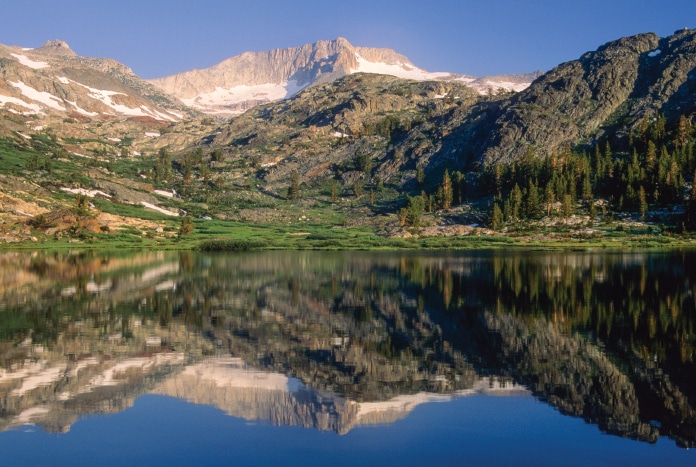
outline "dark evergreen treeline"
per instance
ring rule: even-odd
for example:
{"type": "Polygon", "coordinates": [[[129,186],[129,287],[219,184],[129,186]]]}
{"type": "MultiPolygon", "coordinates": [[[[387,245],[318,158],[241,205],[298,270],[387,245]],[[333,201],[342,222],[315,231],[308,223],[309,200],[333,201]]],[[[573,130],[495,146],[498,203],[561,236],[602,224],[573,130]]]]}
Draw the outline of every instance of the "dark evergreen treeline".
{"type": "Polygon", "coordinates": [[[493,228],[500,228],[505,222],[526,219],[536,219],[556,213],[566,218],[581,207],[593,219],[600,209],[605,216],[609,212],[637,212],[643,219],[651,208],[666,208],[676,213],[684,212],[682,227],[696,230],[696,195],[688,193],[686,180],[693,180],[696,163],[694,152],[693,130],[690,119],[682,115],[673,127],[669,129],[665,116],[646,118],[629,134],[627,149],[614,153],[609,142],[594,146],[590,151],[572,150],[568,147],[543,159],[535,155],[533,148],[529,147],[522,159],[509,165],[493,165],[484,170],[479,186],[483,193],[494,196],[490,222],[493,228]]]}

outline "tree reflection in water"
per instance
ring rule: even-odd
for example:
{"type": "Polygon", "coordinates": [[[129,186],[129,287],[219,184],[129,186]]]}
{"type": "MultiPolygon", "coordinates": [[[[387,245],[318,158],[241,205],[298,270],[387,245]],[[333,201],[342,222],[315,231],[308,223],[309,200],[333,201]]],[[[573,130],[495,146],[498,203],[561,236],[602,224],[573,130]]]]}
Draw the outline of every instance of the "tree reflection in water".
{"type": "Polygon", "coordinates": [[[31,420],[55,431],[64,431],[83,413],[121,411],[143,392],[160,392],[216,405],[231,413],[254,418],[263,412],[273,421],[345,432],[360,423],[384,422],[404,415],[393,407],[411,407],[419,401],[468,394],[490,384],[503,392],[519,393],[521,384],[565,414],[580,416],[607,432],[650,442],[665,434],[687,448],[696,442],[694,334],[696,272],[693,253],[536,253],[507,251],[452,254],[279,252],[208,255],[187,252],[126,254],[68,253],[4,254],[1,258],[0,340],[0,391],[3,395],[0,426],[8,427],[31,420]],[[249,387],[230,400],[215,395],[214,387],[228,387],[241,373],[219,362],[229,358],[286,381],[261,407],[249,408],[249,387]]]}

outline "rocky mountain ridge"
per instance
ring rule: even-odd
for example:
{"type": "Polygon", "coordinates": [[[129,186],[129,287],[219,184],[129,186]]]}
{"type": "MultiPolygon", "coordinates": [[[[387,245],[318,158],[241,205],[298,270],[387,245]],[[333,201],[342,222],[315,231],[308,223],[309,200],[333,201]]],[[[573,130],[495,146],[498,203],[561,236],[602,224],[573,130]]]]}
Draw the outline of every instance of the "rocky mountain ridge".
{"type": "Polygon", "coordinates": [[[82,57],[73,52],[64,41],[47,41],[44,46],[34,49],[0,45],[0,135],[31,146],[36,144],[32,136],[41,133],[61,144],[66,152],[83,157],[91,157],[94,152],[136,156],[147,150],[152,151],[161,145],[182,145],[174,140],[160,139],[168,127],[182,121],[196,118],[199,114],[136,75],[130,68],[112,59],[82,57]]]}
{"type": "Polygon", "coordinates": [[[107,119],[122,116],[169,123],[176,122],[192,115],[186,107],[137,76],[127,67],[112,59],[81,57],[74,53],[64,41],[48,41],[44,46],[34,49],[0,46],[0,69],[2,73],[0,84],[0,103],[5,111],[18,115],[35,115],[42,116],[54,114],[76,118],[86,118],[107,119]]]}
{"type": "Polygon", "coordinates": [[[675,125],[680,115],[684,115],[690,119],[696,109],[696,102],[693,98],[696,87],[696,29],[677,30],[673,36],[661,38],[653,33],[641,34],[612,41],[572,61],[561,64],[535,81],[526,89],[502,102],[489,124],[489,136],[480,150],[481,159],[487,163],[509,162],[520,158],[529,145],[540,156],[550,154],[565,145],[575,146],[579,144],[608,140],[622,146],[628,139],[628,133],[644,120],[664,115],[669,125],[675,125]]]}
{"type": "Polygon", "coordinates": [[[485,77],[481,78],[444,72],[429,72],[417,67],[406,57],[390,49],[361,47],[354,46],[344,38],[340,37],[334,40],[318,42],[297,47],[273,50],[266,52],[247,52],[225,60],[214,66],[201,70],[193,70],[166,77],[149,80],[166,92],[177,97],[190,106],[206,113],[221,115],[233,115],[241,113],[254,106],[284,99],[309,86],[333,81],[346,75],[361,72],[385,74],[405,79],[449,81],[464,83],[484,94],[501,88],[518,91],[527,87],[538,74],[529,74],[485,77]]]}

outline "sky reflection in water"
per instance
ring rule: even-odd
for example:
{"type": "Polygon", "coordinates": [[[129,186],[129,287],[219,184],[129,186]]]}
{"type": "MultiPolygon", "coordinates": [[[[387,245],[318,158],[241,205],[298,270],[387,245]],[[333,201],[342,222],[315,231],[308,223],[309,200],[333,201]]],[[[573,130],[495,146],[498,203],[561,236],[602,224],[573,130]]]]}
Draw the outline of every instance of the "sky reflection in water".
{"type": "Polygon", "coordinates": [[[595,427],[576,418],[559,416],[552,408],[531,398],[479,396],[459,399],[443,404],[430,404],[419,407],[405,418],[387,426],[363,427],[342,435],[297,427],[277,427],[230,417],[214,407],[193,404],[165,396],[143,395],[133,407],[109,417],[92,416],[75,424],[69,434],[55,435],[39,431],[27,432],[29,427],[5,433],[0,438],[0,448],[8,465],[123,465],[127,463],[154,465],[208,465],[224,463],[260,465],[357,465],[660,465],[689,465],[693,460],[693,452],[675,449],[672,440],[662,439],[653,445],[601,434],[595,427]]]}

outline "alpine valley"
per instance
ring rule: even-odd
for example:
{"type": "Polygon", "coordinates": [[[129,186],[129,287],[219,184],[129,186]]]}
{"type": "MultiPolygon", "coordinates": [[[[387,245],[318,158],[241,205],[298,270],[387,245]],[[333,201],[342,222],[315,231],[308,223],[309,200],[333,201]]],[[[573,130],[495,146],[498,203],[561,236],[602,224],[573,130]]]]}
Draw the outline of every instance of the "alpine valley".
{"type": "Polygon", "coordinates": [[[696,224],[694,133],[692,126],[696,105],[696,30],[684,29],[664,38],[648,33],[619,39],[546,72],[480,77],[422,70],[394,50],[352,46],[345,38],[265,52],[243,53],[209,68],[146,81],[113,59],[80,57],[59,39],[36,49],[0,45],[0,240],[15,246],[26,243],[54,246],[69,243],[188,248],[452,248],[536,241],[571,243],[637,241],[644,245],[689,241],[696,224]]]}

